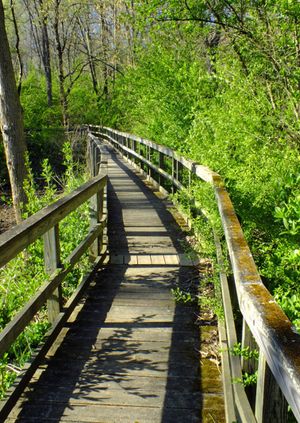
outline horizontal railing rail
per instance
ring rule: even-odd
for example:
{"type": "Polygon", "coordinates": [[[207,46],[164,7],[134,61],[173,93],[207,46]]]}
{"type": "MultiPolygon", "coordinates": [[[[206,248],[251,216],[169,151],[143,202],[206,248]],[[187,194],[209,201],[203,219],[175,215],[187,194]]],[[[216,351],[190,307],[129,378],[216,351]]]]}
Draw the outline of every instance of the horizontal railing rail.
{"type": "Polygon", "coordinates": [[[109,128],[97,126],[90,126],[89,131],[100,139],[108,142],[145,175],[162,191],[173,192],[177,189],[188,188],[195,177],[212,185],[223,227],[233,275],[233,284],[228,278],[224,269],[223,259],[224,255],[219,241],[216,236],[216,248],[220,271],[220,277],[225,317],[224,326],[220,325],[220,337],[221,345],[226,347],[226,353],[223,349],[223,366],[227,420],[229,422],[239,421],[247,423],[254,422],[287,422],[287,402],[290,406],[296,419],[300,422],[300,336],[294,329],[291,323],[263,284],[246,241],[232,203],[220,175],[205,167],[176,154],[173,150],[145,139],[109,128]],[[233,356],[230,352],[240,339],[242,343],[242,348],[259,348],[258,377],[254,403],[247,397],[243,385],[238,383],[228,383],[228,379],[242,378],[242,372],[255,368],[255,363],[246,361],[243,357],[233,356]],[[236,296],[242,316],[242,332],[238,330],[234,316],[233,297],[236,296]]]}
{"type": "Polygon", "coordinates": [[[105,239],[107,219],[106,198],[107,176],[107,160],[105,147],[94,137],[89,134],[87,151],[88,165],[91,172],[91,179],[67,195],[39,211],[18,225],[0,235],[0,267],[4,266],[26,248],[41,237],[43,238],[44,260],[45,269],[49,276],[49,280],[44,283],[36,293],[11,320],[0,334],[0,356],[5,353],[47,301],[48,319],[52,327],[46,338],[45,343],[37,352],[29,365],[27,365],[10,391],[7,399],[0,404],[0,421],[4,420],[20,395],[36,369],[41,359],[55,339],[63,325],[69,317],[89,280],[89,274],[77,288],[70,299],[63,306],[61,285],[65,278],[85,252],[89,251],[94,270],[104,260],[106,253],[105,239]],[[89,200],[90,228],[88,233],[62,264],[60,257],[60,238],[59,223],[68,215],[89,200]]]}

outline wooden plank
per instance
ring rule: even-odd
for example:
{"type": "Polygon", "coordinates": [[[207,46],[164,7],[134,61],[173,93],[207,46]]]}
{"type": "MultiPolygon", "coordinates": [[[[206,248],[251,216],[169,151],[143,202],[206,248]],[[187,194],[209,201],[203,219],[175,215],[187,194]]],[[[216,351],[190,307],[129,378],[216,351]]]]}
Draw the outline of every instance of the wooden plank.
{"type": "MultiPolygon", "coordinates": [[[[40,422],[41,417],[43,422],[57,422],[58,417],[60,422],[70,422],[103,423],[114,422],[131,423],[135,422],[142,423],[157,423],[161,422],[162,416],[162,412],[160,408],[146,407],[133,407],[122,406],[116,407],[96,405],[68,407],[66,403],[62,410],[58,407],[54,408],[51,406],[45,407],[32,406],[32,411],[36,416],[39,415],[39,419],[35,418],[28,411],[25,415],[23,420],[18,418],[18,422],[40,422]]],[[[199,409],[195,410],[189,409],[167,409],[164,419],[164,423],[173,423],[176,421],[182,423],[199,423],[199,409]]],[[[11,418],[17,418],[16,416],[11,418]]]]}
{"type": "Polygon", "coordinates": [[[85,251],[87,247],[95,238],[101,229],[101,224],[90,233],[66,260],[66,267],[58,269],[51,277],[49,281],[44,284],[31,299],[26,304],[4,329],[0,334],[0,355],[7,351],[11,344],[15,341],[18,336],[30,322],[39,310],[54,291],[61,283],[74,266],[85,251]]]}
{"type": "MultiPolygon", "coordinates": [[[[171,175],[170,175],[165,171],[152,163],[151,161],[139,154],[125,146],[120,145],[121,148],[124,153],[129,153],[134,157],[147,166],[147,168],[151,169],[155,171],[162,177],[172,182],[172,184],[176,186],[178,188],[183,188],[183,185],[178,181],[171,175]]],[[[106,135],[105,139],[113,144],[118,143],[114,139],[106,135]]],[[[149,172],[146,172],[147,177],[149,176],[149,172]]],[[[210,180],[212,179],[210,176],[210,180]]],[[[173,157],[173,153],[172,156],[170,157],[173,157]]]]}
{"type": "Polygon", "coordinates": [[[137,257],[136,255],[131,255],[125,254],[123,260],[124,264],[132,265],[136,265],[138,264],[137,257]]]}
{"type": "MultiPolygon", "coordinates": [[[[83,254],[87,251],[88,248],[101,233],[103,233],[104,229],[106,226],[107,222],[107,218],[103,217],[101,222],[100,222],[93,227],[88,234],[73,251],[69,256],[66,261],[68,263],[73,267],[79,260],[83,254]]],[[[103,254],[103,251],[106,251],[102,249],[99,254],[103,254]]]]}
{"type": "Polygon", "coordinates": [[[165,263],[168,265],[179,265],[180,261],[178,254],[164,254],[165,263]]]}
{"type": "Polygon", "coordinates": [[[87,286],[91,281],[97,269],[102,263],[104,261],[105,255],[103,255],[96,260],[90,273],[86,276],[67,302],[65,306],[64,312],[60,313],[56,321],[51,329],[48,333],[43,345],[35,351],[31,360],[25,364],[23,371],[17,378],[14,384],[9,390],[5,399],[0,402],[0,421],[4,421],[14,406],[40,364],[42,359],[53,344],[53,343],[58,336],[63,326],[73,311],[76,305],[83,294],[87,286]]]}
{"type": "MultiPolygon", "coordinates": [[[[161,205],[151,206],[156,217],[150,220],[148,211],[151,204],[140,197],[140,203],[129,197],[117,192],[117,211],[116,222],[123,225],[117,236],[110,240],[112,250],[123,263],[119,266],[109,266],[99,273],[88,294],[88,300],[79,304],[70,318],[62,335],[52,348],[44,364],[35,375],[35,383],[24,399],[30,399],[28,409],[25,401],[11,418],[33,420],[80,421],[131,422],[172,423],[176,421],[189,423],[214,420],[220,423],[224,421],[223,408],[223,398],[220,394],[219,373],[217,367],[207,360],[202,372],[203,380],[199,382],[199,328],[194,324],[196,308],[175,304],[170,295],[167,299],[167,291],[175,284],[190,277],[192,269],[178,267],[179,258],[176,253],[177,265],[153,265],[153,250],[150,243],[145,246],[145,254],[137,256],[137,265],[128,266],[127,259],[131,256],[127,241],[130,227],[127,223],[138,225],[140,221],[148,226],[153,221],[155,226],[169,225],[174,220],[166,219],[161,205]],[[202,381],[206,393],[201,396],[200,387],[202,381]],[[138,259],[146,259],[150,264],[139,264],[138,259]],[[138,213],[133,212],[142,203],[138,213]],[[119,241],[124,236],[127,240],[119,241]]],[[[124,176],[113,170],[111,184],[116,177],[115,189],[125,189],[124,176]]],[[[179,236],[173,226],[167,234],[175,245],[179,236]]],[[[162,252],[168,256],[168,251],[177,251],[173,245],[174,250],[168,249],[162,252]]],[[[114,216],[110,216],[110,225],[114,224],[114,216]]],[[[145,241],[142,236],[139,241],[145,241]]]]}
{"type": "MultiPolygon", "coordinates": [[[[122,134],[142,144],[150,146],[153,149],[169,157],[173,157],[180,163],[185,167],[194,173],[200,178],[205,181],[211,183],[214,177],[219,175],[207,167],[202,165],[197,164],[197,163],[176,154],[171,149],[161,145],[157,144],[152,141],[143,139],[131,134],[126,134],[119,131],[113,131],[116,133],[122,134]]],[[[108,135],[102,133],[101,135],[107,139],[108,135]]],[[[111,137],[111,136],[110,137],[113,142],[118,142],[111,137]]],[[[103,129],[109,129],[104,127],[103,127],[103,129]]]]}
{"type": "Polygon", "coordinates": [[[227,243],[241,311],[259,347],[264,355],[271,370],[294,413],[295,417],[300,421],[300,360],[299,356],[300,344],[300,336],[294,331],[291,323],[263,284],[258,273],[252,256],[235,213],[229,196],[222,184],[216,180],[215,191],[227,243]]]}
{"type": "Polygon", "coordinates": [[[223,322],[219,322],[219,334],[220,350],[222,365],[222,376],[224,395],[225,406],[226,422],[237,422],[237,417],[235,408],[235,404],[233,388],[232,383],[232,376],[230,368],[229,348],[227,338],[225,326],[223,322]]]}
{"type": "Polygon", "coordinates": [[[150,256],[151,260],[151,264],[156,266],[157,265],[164,265],[166,264],[165,259],[163,254],[156,255],[152,254],[150,256]]]}
{"type": "MultiPolygon", "coordinates": [[[[223,259],[221,245],[216,233],[214,233],[215,244],[218,264],[220,269],[219,273],[224,311],[227,343],[229,350],[234,348],[237,343],[237,337],[234,316],[232,307],[228,282],[223,259]]],[[[232,398],[229,391],[226,397],[225,395],[226,405],[226,412],[229,416],[235,413],[238,415],[242,422],[253,423],[257,423],[245,392],[244,388],[241,384],[235,383],[232,386],[234,397],[234,408],[232,402],[232,398]]],[[[229,353],[227,357],[231,366],[224,368],[228,374],[223,374],[224,379],[229,377],[229,380],[238,379],[242,379],[242,372],[240,360],[238,356],[234,356],[229,353]],[[231,375],[228,375],[229,370],[231,375]]]]}
{"type": "Polygon", "coordinates": [[[138,266],[139,265],[150,265],[152,264],[151,260],[151,256],[149,255],[137,255],[138,266]]]}
{"type": "MultiPolygon", "coordinates": [[[[93,229],[100,221],[102,217],[102,212],[100,209],[100,202],[102,202],[102,198],[104,191],[102,190],[98,192],[90,198],[89,203],[90,224],[90,228],[93,229]]],[[[100,249],[101,251],[101,246],[99,241],[97,237],[94,242],[91,245],[89,249],[90,257],[92,260],[96,258],[99,254],[100,249]]]]}
{"type": "Polygon", "coordinates": [[[18,225],[0,235],[0,267],[4,265],[26,247],[32,243],[60,221],[80,205],[105,186],[107,179],[107,175],[101,173],[69,194],[50,205],[39,211],[18,225]]]}
{"type": "MultiPolygon", "coordinates": [[[[70,393],[68,388],[60,389],[50,392],[47,386],[39,388],[39,395],[34,405],[42,407],[44,404],[51,403],[53,407],[67,404],[71,407],[83,405],[91,406],[96,405],[116,407],[125,406],[148,407],[163,408],[164,405],[169,408],[199,408],[202,401],[207,402],[209,395],[203,395],[199,392],[180,392],[179,390],[171,391],[165,404],[165,390],[152,392],[141,387],[137,388],[126,387],[128,389],[113,389],[109,385],[109,390],[100,385],[102,389],[94,392],[92,396],[85,393],[84,387],[72,390],[72,396],[70,399],[70,393]]],[[[24,395],[24,399],[30,398],[30,394],[24,395]]],[[[18,410],[13,415],[18,413],[18,410]]]]}
{"type": "MultiPolygon", "coordinates": [[[[44,247],[44,263],[46,271],[49,275],[53,274],[61,266],[60,259],[59,229],[58,225],[56,225],[48,231],[43,235],[44,247]]],[[[62,290],[60,284],[53,292],[49,297],[47,301],[47,305],[48,319],[51,324],[55,321],[61,310],[62,304],[62,290]]]]}
{"type": "Polygon", "coordinates": [[[257,386],[255,408],[255,416],[257,420],[257,423],[271,422],[286,423],[288,420],[288,405],[274,377],[269,368],[263,355],[260,354],[258,370],[257,386]]]}

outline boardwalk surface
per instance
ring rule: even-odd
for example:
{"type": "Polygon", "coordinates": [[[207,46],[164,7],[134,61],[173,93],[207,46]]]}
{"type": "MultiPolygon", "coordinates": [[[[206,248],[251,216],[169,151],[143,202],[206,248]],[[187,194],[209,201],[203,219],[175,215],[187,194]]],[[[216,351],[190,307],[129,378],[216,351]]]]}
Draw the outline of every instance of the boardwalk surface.
{"type": "Polygon", "coordinates": [[[183,253],[183,234],[166,207],[120,158],[112,155],[109,161],[109,173],[110,179],[108,200],[109,214],[109,246],[113,263],[99,270],[83,301],[79,304],[61,335],[36,373],[31,384],[7,420],[23,422],[48,422],[163,423],[224,422],[220,376],[217,366],[207,359],[200,359],[199,349],[214,328],[195,325],[197,310],[192,306],[175,304],[169,288],[183,285],[195,275],[195,268],[190,266],[183,253]]]}

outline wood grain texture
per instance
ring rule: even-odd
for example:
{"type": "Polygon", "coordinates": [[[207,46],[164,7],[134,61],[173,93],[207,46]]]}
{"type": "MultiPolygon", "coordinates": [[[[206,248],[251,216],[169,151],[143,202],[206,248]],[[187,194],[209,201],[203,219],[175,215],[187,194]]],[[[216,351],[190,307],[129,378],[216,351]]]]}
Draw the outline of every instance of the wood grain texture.
{"type": "Polygon", "coordinates": [[[99,270],[84,298],[76,307],[58,339],[53,345],[17,406],[8,417],[7,421],[48,422],[127,422],[152,423],[167,422],[195,423],[215,421],[225,423],[223,397],[218,367],[209,361],[202,370],[199,354],[202,329],[196,324],[197,310],[194,305],[176,304],[169,289],[185,283],[195,272],[191,262],[185,266],[180,266],[180,259],[187,263],[180,240],[184,237],[167,207],[155,197],[149,188],[143,186],[133,170],[127,167],[119,158],[113,155],[108,164],[110,182],[108,188],[108,230],[111,261],[116,260],[119,264],[110,264],[99,270]]]}
{"type": "Polygon", "coordinates": [[[54,226],[71,212],[88,199],[94,194],[103,189],[107,181],[107,177],[106,174],[100,173],[100,174],[78,188],[71,193],[65,196],[49,206],[46,207],[31,216],[20,224],[12,228],[0,235],[0,267],[4,265],[13,258],[26,247],[32,243],[54,226]]]}
{"type": "MultiPolygon", "coordinates": [[[[295,332],[291,323],[274,300],[262,283],[250,251],[237,218],[231,201],[220,176],[206,167],[177,156],[173,151],[168,148],[129,134],[122,133],[109,128],[95,127],[91,129],[112,142],[118,144],[119,137],[126,137],[132,139],[141,146],[147,146],[163,155],[158,163],[163,163],[165,159],[176,161],[181,164],[195,175],[213,186],[225,234],[241,312],[270,368],[283,393],[292,409],[297,420],[300,421],[300,359],[299,355],[300,345],[300,335],[295,332]]],[[[154,167],[144,157],[140,157],[140,148],[138,153],[127,148],[127,153],[129,153],[157,171],[163,179],[167,179],[173,183],[172,187],[179,181],[173,178],[172,174],[165,175],[166,169],[154,167]]],[[[118,148],[124,149],[123,145],[118,148]]]]}
{"type": "MultiPolygon", "coordinates": [[[[60,252],[59,233],[59,229],[58,225],[56,225],[48,231],[43,235],[44,249],[44,264],[47,274],[52,275],[60,266],[60,252]]],[[[47,301],[47,305],[48,319],[51,324],[55,321],[61,310],[62,304],[62,290],[60,285],[50,296],[47,301]]]]}

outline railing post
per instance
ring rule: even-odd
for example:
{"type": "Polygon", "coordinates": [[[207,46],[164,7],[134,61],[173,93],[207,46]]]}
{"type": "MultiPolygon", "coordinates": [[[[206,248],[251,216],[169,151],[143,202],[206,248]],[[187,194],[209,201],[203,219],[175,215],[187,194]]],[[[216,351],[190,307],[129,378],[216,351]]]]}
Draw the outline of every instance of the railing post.
{"type": "Polygon", "coordinates": [[[175,171],[176,173],[175,163],[175,159],[173,155],[172,156],[172,174],[171,172],[172,178],[172,186],[171,191],[173,195],[175,191],[174,187],[175,171]]]}
{"type": "MultiPolygon", "coordinates": [[[[103,205],[104,193],[103,189],[94,195],[93,195],[90,200],[90,228],[93,229],[101,220],[103,213],[103,205]]],[[[100,255],[102,246],[102,235],[101,238],[97,238],[92,244],[90,247],[90,257],[93,262],[99,255],[100,255]]]]}
{"type": "MultiPolygon", "coordinates": [[[[252,334],[245,320],[246,319],[243,319],[242,334],[242,348],[249,348],[249,352],[250,351],[258,350],[258,347],[252,334]]],[[[242,355],[241,361],[242,371],[249,373],[247,374],[253,373],[257,370],[258,364],[257,360],[254,357],[247,359],[243,356],[242,355]]]]}
{"type": "MultiPolygon", "coordinates": [[[[163,170],[164,170],[164,156],[162,152],[159,152],[159,168],[163,170]]],[[[159,174],[158,178],[158,182],[160,186],[162,186],[161,182],[163,178],[162,178],[160,174],[159,174]]]]}
{"type": "MultiPolygon", "coordinates": [[[[150,163],[151,161],[151,148],[152,147],[148,146],[147,158],[150,163]]],[[[148,166],[148,172],[147,170],[148,177],[148,181],[151,177],[151,168],[152,167],[148,166]]]]}
{"type": "MultiPolygon", "coordinates": [[[[56,225],[43,235],[44,249],[44,263],[47,274],[52,275],[60,266],[60,257],[59,234],[59,229],[58,225],[56,225]]],[[[51,295],[47,301],[48,317],[49,322],[52,323],[55,321],[60,312],[62,308],[62,290],[60,285],[51,295]]]]}
{"type": "MultiPolygon", "coordinates": [[[[241,367],[243,372],[249,374],[249,375],[254,374],[257,370],[258,364],[258,360],[254,356],[253,352],[256,350],[258,354],[258,347],[247,323],[243,317],[242,326],[242,341],[241,343],[242,349],[248,349],[250,354],[251,352],[253,357],[247,358],[242,354],[241,361],[241,367]]],[[[247,396],[250,403],[254,410],[256,392],[256,388],[255,383],[246,387],[247,396]]]]}
{"type": "Polygon", "coordinates": [[[88,136],[87,143],[86,159],[87,165],[88,170],[90,175],[93,175],[93,171],[92,156],[92,140],[91,136],[88,136]]]}
{"type": "Polygon", "coordinates": [[[288,405],[267,363],[261,351],[259,359],[258,371],[257,386],[255,408],[255,416],[258,423],[265,423],[269,422],[284,423],[288,422],[287,417],[288,405]]]}

